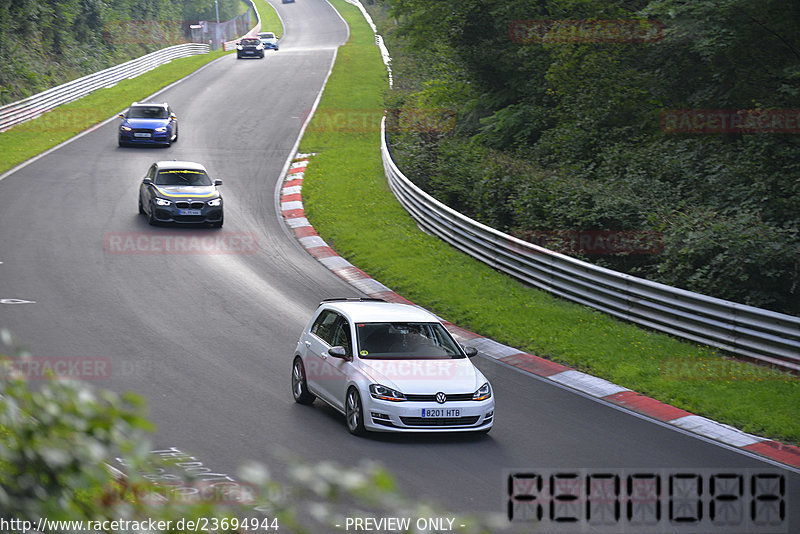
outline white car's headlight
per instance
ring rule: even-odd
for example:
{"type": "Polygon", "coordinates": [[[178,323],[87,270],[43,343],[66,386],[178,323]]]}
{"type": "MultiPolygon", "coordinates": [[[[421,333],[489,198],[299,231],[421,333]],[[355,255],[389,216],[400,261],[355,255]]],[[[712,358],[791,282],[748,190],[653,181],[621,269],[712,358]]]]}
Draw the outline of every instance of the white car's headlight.
{"type": "Polygon", "coordinates": [[[161,198],[154,198],[156,205],[163,206],[167,206],[171,204],[171,201],[161,198]]]}
{"type": "Polygon", "coordinates": [[[492,394],[491,388],[488,382],[481,386],[478,390],[473,393],[473,401],[480,401],[485,400],[491,398],[492,394]]]}
{"type": "Polygon", "coordinates": [[[167,131],[167,127],[165,126],[163,127],[155,128],[154,132],[165,132],[167,131]]]}
{"type": "Polygon", "coordinates": [[[212,207],[216,207],[221,205],[221,198],[217,198],[208,201],[207,204],[212,207]]]}
{"type": "Polygon", "coordinates": [[[378,384],[371,384],[369,388],[371,396],[376,399],[397,402],[406,401],[404,394],[391,388],[378,384]]]}

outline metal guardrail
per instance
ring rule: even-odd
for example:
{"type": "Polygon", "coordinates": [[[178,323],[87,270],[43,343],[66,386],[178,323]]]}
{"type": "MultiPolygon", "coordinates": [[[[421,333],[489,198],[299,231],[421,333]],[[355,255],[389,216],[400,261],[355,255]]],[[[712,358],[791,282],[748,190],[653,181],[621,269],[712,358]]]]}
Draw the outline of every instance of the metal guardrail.
{"type": "Polygon", "coordinates": [[[209,44],[188,43],[165,48],[141,57],[55,87],[13,103],[0,107],[0,131],[34,118],[58,106],[78,99],[98,89],[112,86],[125,79],[132,78],[177,58],[209,53],[209,44]]]}
{"type": "Polygon", "coordinates": [[[800,372],[800,318],[699,294],[599,267],[510,236],[471,219],[439,202],[412,183],[396,166],[388,149],[384,117],[382,124],[381,152],[386,176],[393,193],[422,229],[439,237],[455,247],[498,270],[529,284],[574,302],[585,305],[648,328],[718,348],[736,355],[756,360],[795,372],[800,372]]]}

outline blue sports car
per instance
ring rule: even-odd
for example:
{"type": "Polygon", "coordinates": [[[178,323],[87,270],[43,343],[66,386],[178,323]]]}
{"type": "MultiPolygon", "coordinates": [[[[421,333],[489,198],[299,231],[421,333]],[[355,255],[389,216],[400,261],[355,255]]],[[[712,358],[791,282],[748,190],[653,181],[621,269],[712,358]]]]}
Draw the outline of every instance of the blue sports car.
{"type": "Polygon", "coordinates": [[[118,140],[119,146],[138,145],[161,145],[168,146],[178,140],[178,125],[177,118],[167,103],[147,103],[133,102],[125,113],[118,115],[123,120],[119,127],[118,140]]]}
{"type": "Polygon", "coordinates": [[[277,36],[272,32],[259,32],[258,36],[265,50],[270,49],[277,51],[279,49],[278,40],[277,36]]]}

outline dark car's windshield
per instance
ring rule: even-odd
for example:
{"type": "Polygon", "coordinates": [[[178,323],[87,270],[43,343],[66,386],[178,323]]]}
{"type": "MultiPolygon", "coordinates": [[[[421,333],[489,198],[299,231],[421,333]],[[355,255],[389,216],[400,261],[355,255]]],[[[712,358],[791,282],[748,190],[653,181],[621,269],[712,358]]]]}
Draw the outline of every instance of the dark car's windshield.
{"type": "Polygon", "coordinates": [[[161,119],[165,119],[169,117],[169,114],[166,108],[159,106],[154,106],[150,107],[144,106],[137,106],[129,109],[128,114],[128,118],[138,118],[161,119]]]}
{"type": "Polygon", "coordinates": [[[243,45],[258,45],[260,42],[260,40],[254,39],[244,39],[246,40],[242,40],[241,43],[243,45]]]}
{"type": "Polygon", "coordinates": [[[357,323],[356,328],[358,340],[359,357],[365,359],[451,359],[464,357],[440,323],[416,323],[383,322],[379,323],[357,323]]]}
{"type": "Polygon", "coordinates": [[[201,186],[206,186],[211,185],[211,181],[209,177],[204,171],[194,170],[160,170],[155,181],[155,185],[178,185],[201,186]]]}

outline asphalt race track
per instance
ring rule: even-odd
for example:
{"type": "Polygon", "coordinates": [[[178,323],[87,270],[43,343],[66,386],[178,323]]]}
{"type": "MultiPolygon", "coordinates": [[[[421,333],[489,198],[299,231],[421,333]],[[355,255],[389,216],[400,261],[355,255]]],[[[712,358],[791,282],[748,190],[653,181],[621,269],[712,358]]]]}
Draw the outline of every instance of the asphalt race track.
{"type": "MultiPolygon", "coordinates": [[[[495,427],[488,436],[428,435],[383,435],[359,439],[348,434],[343,417],[317,402],[312,409],[294,403],[290,390],[291,359],[298,336],[321,298],[360,295],[302,250],[276,214],[276,185],[330,67],[337,46],[344,42],[348,33],[342,20],[324,0],[303,0],[289,5],[276,4],[288,30],[279,52],[268,52],[264,60],[238,60],[230,54],[157,96],[156,101],[168,101],[179,116],[180,140],[170,148],[118,148],[115,120],[50,153],[0,181],[0,298],[35,301],[27,304],[0,304],[0,326],[8,327],[36,357],[89,358],[110,362],[111,375],[95,381],[99,387],[138,392],[146,398],[158,430],[153,442],[157,448],[186,450],[219,472],[232,473],[245,458],[276,463],[274,453],[287,450],[309,461],[328,459],[352,465],[365,457],[382,461],[398,478],[403,489],[416,498],[438,502],[456,511],[502,511],[504,468],[774,469],[775,465],[613,408],[483,358],[475,361],[495,387],[497,410],[495,427]],[[226,217],[223,230],[150,227],[136,209],[138,185],[149,164],[162,158],[203,162],[213,178],[222,178],[226,217]],[[228,254],[131,253],[114,247],[112,239],[132,235],[154,242],[153,236],[244,236],[256,245],[247,250],[228,254]]],[[[800,474],[786,469],[789,495],[800,499],[800,474]]],[[[787,532],[800,532],[800,505],[789,503],[790,522],[787,532]]]]}

